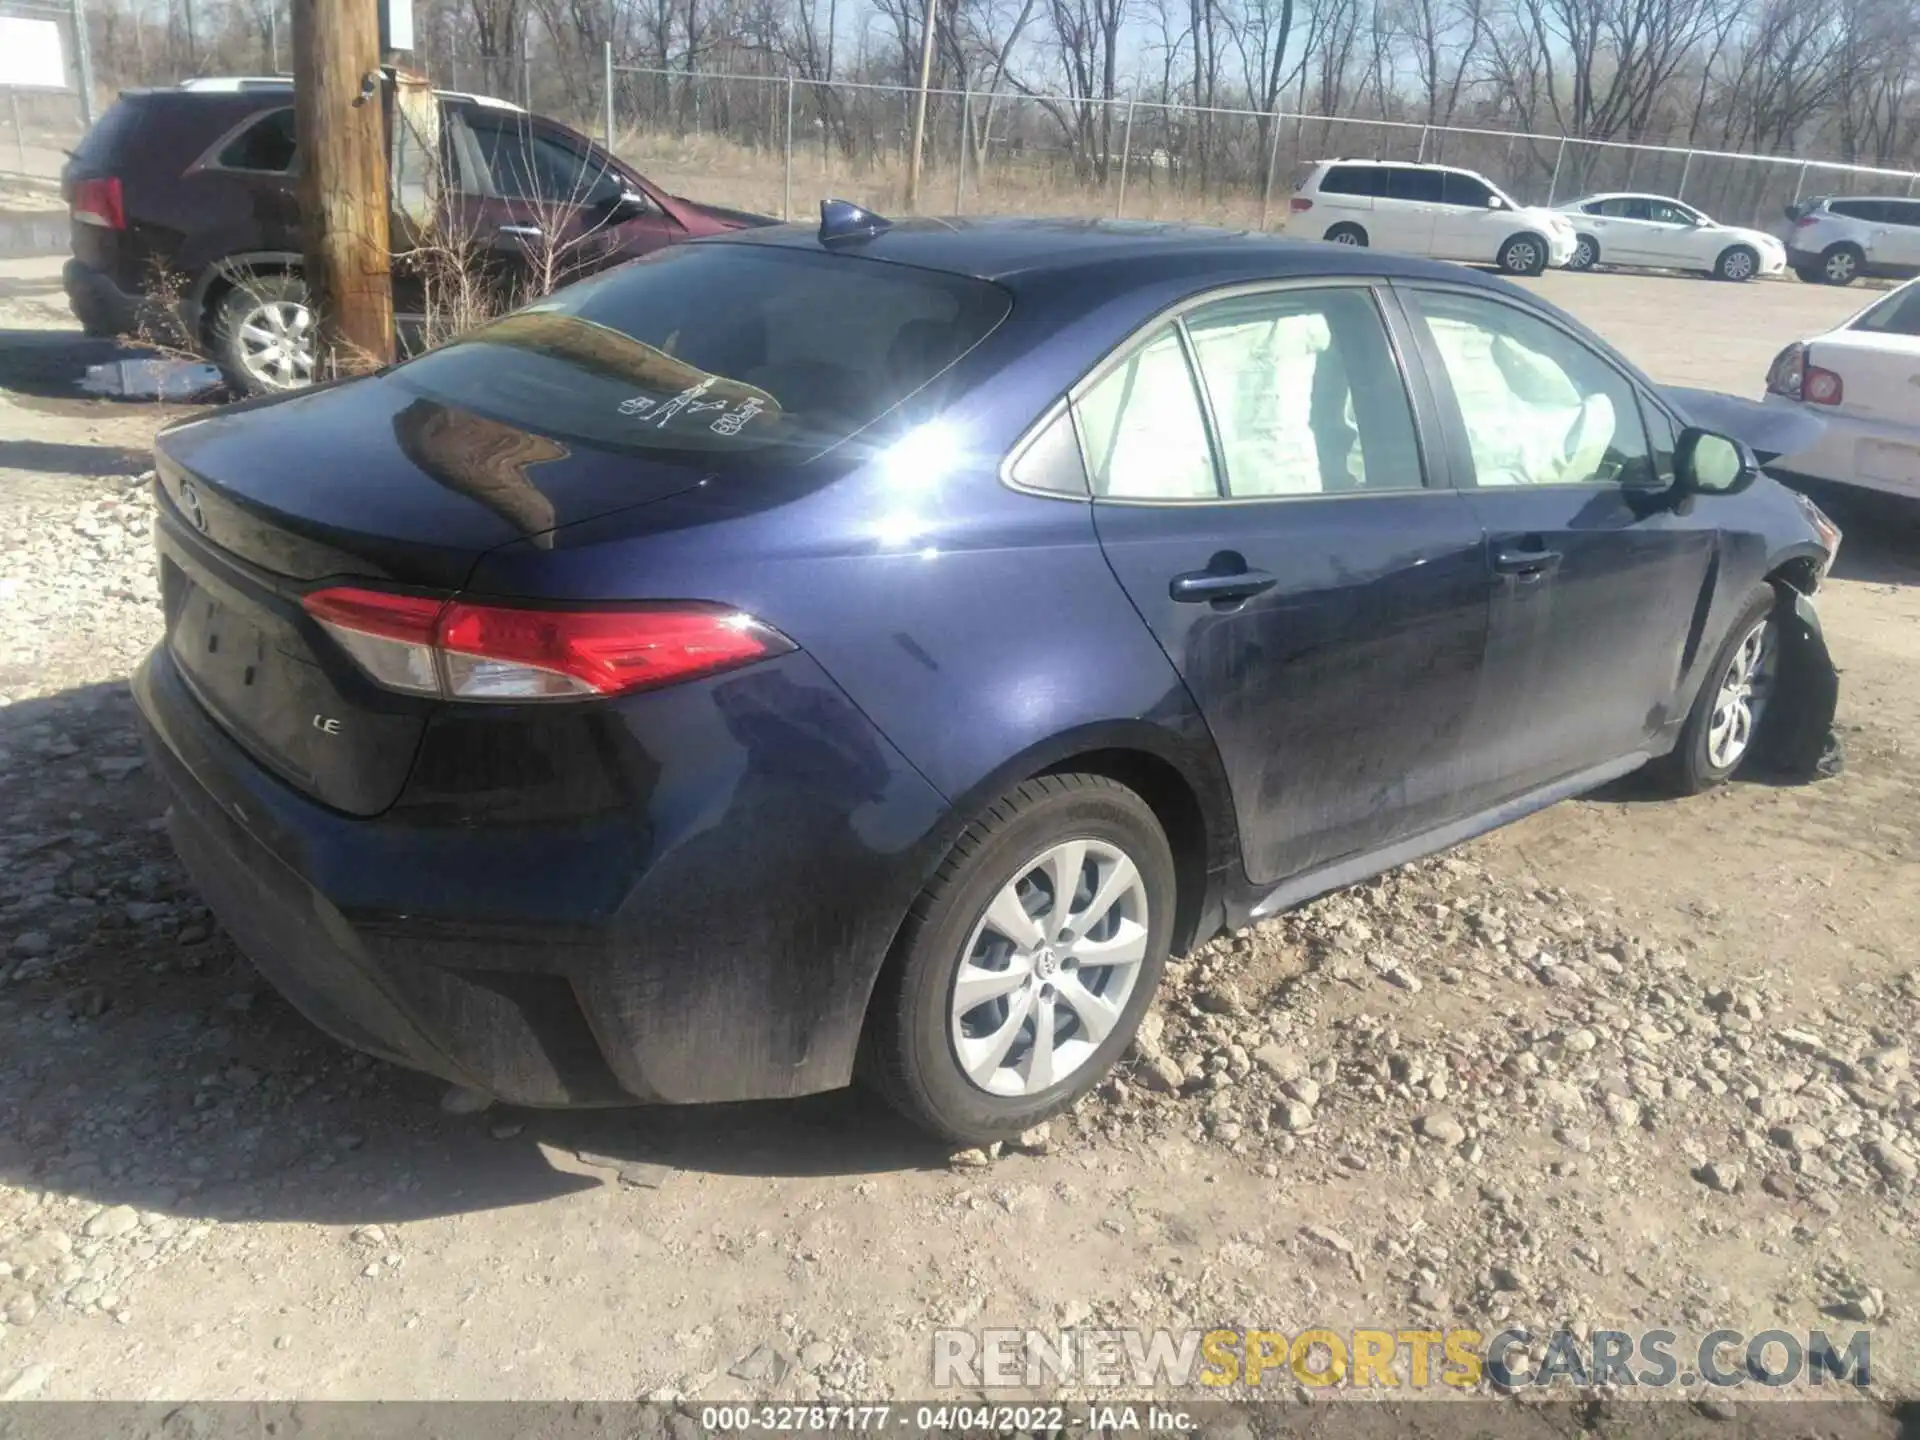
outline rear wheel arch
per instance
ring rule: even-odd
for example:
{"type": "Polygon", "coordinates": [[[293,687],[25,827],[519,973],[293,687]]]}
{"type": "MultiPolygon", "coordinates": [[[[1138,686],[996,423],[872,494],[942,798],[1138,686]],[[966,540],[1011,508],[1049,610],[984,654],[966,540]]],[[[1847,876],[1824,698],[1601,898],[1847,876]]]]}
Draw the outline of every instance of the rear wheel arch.
{"type": "Polygon", "coordinates": [[[251,276],[298,274],[304,271],[304,257],[293,252],[263,251],[232,254],[215,261],[205,268],[186,298],[184,319],[203,348],[210,351],[215,339],[212,327],[224,297],[251,276]]]}
{"type": "Polygon", "coordinates": [[[1034,746],[981,780],[953,805],[946,822],[920,848],[917,883],[898,917],[886,949],[869,977],[863,1029],[872,1022],[874,997],[884,989],[883,978],[902,962],[903,942],[912,929],[912,906],[947,862],[970,826],[1021,785],[1046,777],[1070,774],[1097,775],[1130,789],[1145,802],[1166,834],[1175,864],[1176,908],[1171,951],[1181,955],[1212,935],[1223,922],[1212,876],[1239,861],[1238,839],[1230,793],[1215,756],[1210,763],[1178,752],[1178,745],[1156,727],[1136,722],[1116,727],[1089,727],[1034,746]]]}

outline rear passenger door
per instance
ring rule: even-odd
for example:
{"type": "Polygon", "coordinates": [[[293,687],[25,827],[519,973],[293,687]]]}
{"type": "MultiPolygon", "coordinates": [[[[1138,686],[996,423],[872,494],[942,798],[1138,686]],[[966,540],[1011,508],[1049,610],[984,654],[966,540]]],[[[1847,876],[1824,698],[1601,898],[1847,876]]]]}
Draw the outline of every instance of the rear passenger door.
{"type": "Polygon", "coordinates": [[[1480,526],[1469,505],[1423,464],[1422,423],[1433,424],[1423,381],[1410,392],[1372,287],[1319,283],[1219,298],[1190,307],[1129,347],[1075,390],[1073,407],[1091,484],[1096,531],[1113,570],[1206,717],[1230,780],[1249,879],[1267,885],[1418,833],[1474,807],[1465,790],[1486,628],[1489,581],[1480,526]]]}
{"type": "Polygon", "coordinates": [[[1486,756],[1492,767],[1477,779],[1511,796],[1645,752],[1677,711],[1679,687],[1711,580],[1716,507],[1705,502],[1680,515],[1667,500],[1675,433],[1671,420],[1601,351],[1531,308],[1484,291],[1410,285],[1400,290],[1417,322],[1457,451],[1468,460],[1467,496],[1487,534],[1494,589],[1485,684],[1490,711],[1486,756]]]}

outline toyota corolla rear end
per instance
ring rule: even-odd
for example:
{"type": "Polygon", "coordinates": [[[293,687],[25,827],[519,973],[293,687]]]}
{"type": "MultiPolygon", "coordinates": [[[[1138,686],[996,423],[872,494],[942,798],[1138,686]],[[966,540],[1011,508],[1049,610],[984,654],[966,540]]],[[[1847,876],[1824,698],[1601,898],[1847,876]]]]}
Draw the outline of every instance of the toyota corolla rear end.
{"type": "MultiPolygon", "coordinates": [[[[641,304],[671,338],[652,345],[614,324],[635,266],[390,374],[216,415],[167,432],[157,446],[158,547],[167,636],[134,678],[179,854],[239,946],[310,1019],[351,1045],[517,1103],[549,1105],[788,1096],[847,1082],[873,967],[910,900],[944,804],[791,635],[730,600],[729,542],[687,520],[688,497],[794,477],[858,416],[819,421],[798,380],[765,363],[763,334],[689,345],[672,304],[721,328],[752,304],[754,285],[788,295],[796,274],[683,258],[720,247],[698,246],[657,262],[677,300],[641,304]],[[488,554],[554,545],[575,525],[645,527],[651,514],[718,552],[707,594],[650,594],[644,574],[596,575],[601,601],[476,592],[468,582],[488,554]]],[[[912,363],[923,380],[999,318],[991,306],[963,314],[912,363]]]]}

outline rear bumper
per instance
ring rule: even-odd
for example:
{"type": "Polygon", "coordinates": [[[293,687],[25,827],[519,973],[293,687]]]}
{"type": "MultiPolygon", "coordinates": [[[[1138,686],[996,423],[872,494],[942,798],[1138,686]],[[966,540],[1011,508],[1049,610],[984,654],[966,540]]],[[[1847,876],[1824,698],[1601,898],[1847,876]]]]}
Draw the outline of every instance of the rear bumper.
{"type": "Polygon", "coordinates": [[[1766,466],[1770,473],[1856,487],[1913,499],[1920,499],[1920,426],[1881,421],[1864,421],[1842,415],[1825,414],[1783,397],[1767,396],[1768,405],[1795,407],[1819,416],[1824,427],[1817,441],[1795,452],[1780,456],[1766,466]]]}
{"type": "Polygon", "coordinates": [[[775,1098],[834,1088],[849,1081],[869,990],[921,878],[946,806],[803,654],[647,697],[621,772],[633,783],[633,801],[581,819],[488,825],[485,794],[441,818],[439,795],[372,820],[349,818],[307,799],[255,764],[207,717],[162,646],[138,669],[133,686],[156,769],[170,796],[169,825],[179,856],[215,914],[268,979],[314,1023],[348,1045],[518,1104],[550,1106],[775,1098]]]}
{"type": "Polygon", "coordinates": [[[63,282],[71,310],[90,336],[116,336],[136,333],[154,312],[154,307],[142,297],[122,290],[112,276],[91,267],[77,259],[69,259],[63,268],[63,282]]]}

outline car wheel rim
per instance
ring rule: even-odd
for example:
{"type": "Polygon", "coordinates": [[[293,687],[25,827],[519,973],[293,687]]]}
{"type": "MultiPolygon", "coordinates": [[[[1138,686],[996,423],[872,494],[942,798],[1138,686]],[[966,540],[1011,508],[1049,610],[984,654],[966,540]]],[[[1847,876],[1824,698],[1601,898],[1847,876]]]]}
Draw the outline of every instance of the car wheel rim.
{"type": "Polygon", "coordinates": [[[1842,251],[1829,258],[1826,264],[1826,271],[1831,280],[1844,283],[1852,278],[1854,267],[1852,256],[1842,251]]]}
{"type": "Polygon", "coordinates": [[[294,301],[263,301],[245,314],[238,327],[242,364],[248,375],[268,389],[291,389],[311,384],[313,377],[312,314],[308,307],[294,301]]]}
{"type": "Polygon", "coordinates": [[[1707,751],[1709,761],[1715,769],[1729,770],[1745,757],[1764,715],[1771,694],[1776,654],[1771,620],[1763,620],[1754,625],[1738,644],[1721,679],[1709,724],[1707,751]]]}
{"type": "Polygon", "coordinates": [[[995,894],[967,943],[951,990],[950,1038],[961,1070],[975,1087],[1002,1098],[1032,1096],[1052,1088],[1084,1066],[1119,1024],[1148,953],[1149,915],[1146,887],[1135,862],[1117,846],[1097,839],[1064,840],[1022,864],[995,894]]]}
{"type": "Polygon", "coordinates": [[[1352,231],[1342,231],[1334,237],[1335,243],[1350,246],[1358,245],[1358,238],[1352,231]]]}
{"type": "Polygon", "coordinates": [[[1730,255],[1725,263],[1725,273],[1730,279],[1743,280],[1751,275],[1753,267],[1750,257],[1743,252],[1730,255]]]}
{"type": "Polygon", "coordinates": [[[1574,259],[1574,268],[1585,269],[1592,267],[1597,257],[1591,242],[1583,238],[1577,244],[1574,259]]]}
{"type": "Polygon", "coordinates": [[[1535,249],[1530,243],[1521,242],[1509,247],[1507,268],[1517,273],[1526,273],[1534,268],[1536,257],[1535,249]]]}

